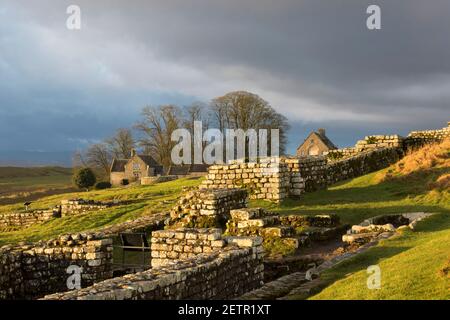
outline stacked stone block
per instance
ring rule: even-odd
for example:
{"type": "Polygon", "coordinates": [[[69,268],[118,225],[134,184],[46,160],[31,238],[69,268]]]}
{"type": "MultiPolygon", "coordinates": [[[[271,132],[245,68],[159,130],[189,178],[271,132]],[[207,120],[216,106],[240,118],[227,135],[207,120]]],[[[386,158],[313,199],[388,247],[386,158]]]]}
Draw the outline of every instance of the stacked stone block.
{"type": "Polygon", "coordinates": [[[195,257],[199,254],[206,253],[208,254],[221,249],[225,246],[225,242],[222,238],[220,229],[212,228],[192,229],[194,228],[180,228],[182,229],[168,230],[161,230],[152,232],[151,245],[151,263],[152,267],[156,267],[164,265],[174,260],[181,260],[195,257]]]}
{"type": "Polygon", "coordinates": [[[5,231],[17,230],[23,228],[29,227],[29,226],[47,221],[51,219],[56,215],[57,211],[51,209],[49,210],[37,210],[22,212],[15,212],[3,214],[0,215],[0,230],[5,231]]]}
{"type": "Polygon", "coordinates": [[[251,199],[264,199],[279,202],[287,198],[297,198],[303,193],[323,189],[334,183],[366,174],[386,167],[399,160],[403,153],[402,148],[392,147],[385,147],[357,153],[353,156],[336,161],[328,161],[326,157],[312,157],[290,158],[282,157],[278,161],[258,164],[254,163],[247,163],[211,166],[208,174],[201,186],[201,190],[209,189],[241,187],[247,189],[251,199]],[[273,168],[264,174],[260,172],[262,165],[264,169],[273,168]]]}
{"type": "Polygon", "coordinates": [[[404,138],[398,135],[373,135],[371,136],[365,136],[364,140],[360,140],[356,143],[355,148],[357,152],[362,152],[375,149],[382,148],[402,148],[404,138]]]}
{"type": "Polygon", "coordinates": [[[196,189],[188,192],[180,199],[175,207],[170,211],[170,220],[167,225],[171,228],[190,227],[202,228],[205,227],[219,227],[223,225],[228,218],[230,210],[247,206],[248,196],[248,192],[244,189],[222,189],[200,190],[196,189]]]}
{"type": "Polygon", "coordinates": [[[73,234],[71,235],[63,235],[56,239],[44,242],[43,241],[33,244],[26,244],[14,246],[5,246],[0,249],[0,255],[2,262],[0,269],[0,296],[4,299],[28,299],[40,297],[55,292],[68,291],[67,278],[71,275],[67,273],[67,268],[72,265],[81,267],[81,287],[89,286],[96,282],[104,280],[112,277],[112,239],[99,238],[94,234],[73,234]]]}
{"type": "Polygon", "coordinates": [[[61,212],[62,216],[75,215],[82,214],[91,211],[95,211],[104,210],[118,204],[113,202],[103,202],[91,200],[79,199],[72,199],[68,200],[61,200],[61,212]]]}
{"type": "Polygon", "coordinates": [[[377,149],[360,153],[352,157],[338,161],[330,162],[327,166],[327,184],[331,185],[337,182],[360,176],[385,168],[399,160],[403,155],[402,149],[398,148],[383,148],[377,149]]]}
{"type": "Polygon", "coordinates": [[[224,165],[216,165],[209,167],[207,175],[200,188],[207,189],[246,188],[249,192],[251,199],[270,199],[274,201],[279,201],[287,197],[291,186],[291,178],[286,163],[280,162],[279,159],[271,158],[266,159],[261,159],[261,162],[255,163],[235,163],[224,165]]]}
{"type": "Polygon", "coordinates": [[[261,236],[266,242],[272,239],[276,238],[287,246],[290,246],[293,250],[297,249],[299,245],[299,241],[295,236],[295,231],[293,227],[288,225],[282,225],[280,221],[280,217],[269,212],[262,208],[241,208],[243,209],[231,210],[231,218],[227,223],[226,234],[241,236],[261,236]]]}
{"type": "Polygon", "coordinates": [[[199,300],[216,299],[232,299],[261,286],[264,277],[263,252],[260,238],[250,238],[234,237],[225,239],[227,245],[210,253],[200,253],[194,257],[184,260],[172,260],[168,264],[153,268],[146,271],[104,281],[83,289],[46,296],[45,300],[138,300],[195,299],[199,300]]]}
{"type": "Polygon", "coordinates": [[[405,140],[404,150],[413,150],[422,146],[429,143],[436,143],[450,137],[450,122],[448,122],[448,126],[444,128],[436,130],[412,131],[405,140]]]}
{"type": "Polygon", "coordinates": [[[288,192],[288,197],[294,197],[306,192],[310,192],[326,188],[327,182],[326,173],[327,175],[326,167],[327,161],[326,157],[318,156],[316,157],[284,158],[280,160],[287,164],[291,182],[290,188],[288,192]]]}

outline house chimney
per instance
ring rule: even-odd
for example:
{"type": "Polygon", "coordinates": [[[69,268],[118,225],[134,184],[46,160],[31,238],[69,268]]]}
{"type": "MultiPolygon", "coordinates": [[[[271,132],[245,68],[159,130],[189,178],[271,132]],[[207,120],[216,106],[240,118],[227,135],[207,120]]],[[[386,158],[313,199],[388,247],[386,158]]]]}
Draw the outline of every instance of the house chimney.
{"type": "Polygon", "coordinates": [[[136,151],[133,147],[133,149],[131,149],[131,157],[134,157],[136,155],[136,151]]]}
{"type": "Polygon", "coordinates": [[[325,129],[324,128],[320,128],[319,127],[318,132],[321,136],[325,137],[325,129]]]}

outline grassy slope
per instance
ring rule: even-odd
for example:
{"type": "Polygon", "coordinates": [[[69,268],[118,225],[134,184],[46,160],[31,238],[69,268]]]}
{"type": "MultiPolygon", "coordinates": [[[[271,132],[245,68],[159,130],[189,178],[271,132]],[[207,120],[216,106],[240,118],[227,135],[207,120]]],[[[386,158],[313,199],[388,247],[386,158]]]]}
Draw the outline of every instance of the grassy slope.
{"type": "MultiPolygon", "coordinates": [[[[114,188],[106,190],[85,192],[68,193],[66,194],[47,197],[33,203],[33,209],[51,207],[59,203],[63,199],[80,198],[99,200],[110,200],[114,199],[125,200],[131,200],[131,204],[115,207],[108,210],[90,212],[89,214],[78,216],[67,217],[49,221],[43,224],[34,226],[18,231],[0,233],[0,245],[16,243],[20,241],[35,241],[43,239],[49,239],[66,232],[78,232],[95,229],[104,226],[122,222],[134,218],[154,212],[160,212],[169,209],[180,196],[182,191],[182,186],[197,186],[200,182],[199,178],[195,180],[191,179],[186,178],[150,186],[132,186],[125,188],[114,188]]],[[[15,204],[0,207],[0,214],[23,209],[21,204],[15,204]]]]}
{"type": "Polygon", "coordinates": [[[432,217],[420,223],[415,231],[406,231],[401,235],[384,241],[368,251],[340,264],[336,267],[321,275],[330,285],[311,299],[450,299],[450,278],[439,272],[450,258],[450,217],[448,213],[443,213],[432,217]],[[368,276],[366,270],[369,265],[379,265],[381,272],[381,289],[369,290],[366,284],[368,276]]]}
{"type": "Polygon", "coordinates": [[[304,195],[300,201],[289,200],[279,207],[255,201],[253,205],[263,205],[281,213],[313,214],[322,213],[338,213],[344,223],[357,223],[370,216],[385,214],[423,211],[436,213],[436,215],[420,223],[416,231],[406,231],[400,235],[384,241],[368,251],[336,266],[322,275],[329,285],[312,299],[450,299],[450,282],[448,275],[440,274],[440,270],[450,263],[450,191],[447,184],[442,183],[442,177],[446,177],[450,174],[449,155],[449,141],[437,146],[428,146],[406,157],[397,164],[383,170],[338,184],[327,190],[304,195]],[[380,265],[382,276],[382,286],[380,290],[368,290],[366,283],[368,276],[366,272],[367,267],[374,264],[380,265]]]}
{"type": "Polygon", "coordinates": [[[278,206],[262,201],[252,201],[251,206],[262,206],[282,214],[310,214],[337,213],[341,218],[342,222],[354,224],[360,222],[366,218],[381,214],[425,211],[430,212],[443,212],[450,213],[450,192],[443,190],[428,190],[427,182],[440,174],[436,172],[427,172],[424,176],[412,177],[408,180],[400,179],[393,179],[388,181],[380,182],[378,176],[389,169],[386,169],[337,184],[327,190],[304,194],[300,200],[288,200],[278,206]]]}
{"type": "Polygon", "coordinates": [[[0,167],[0,204],[6,204],[27,201],[53,194],[70,191],[72,187],[71,183],[72,169],[59,167],[35,167],[31,168],[11,167],[0,167]]]}

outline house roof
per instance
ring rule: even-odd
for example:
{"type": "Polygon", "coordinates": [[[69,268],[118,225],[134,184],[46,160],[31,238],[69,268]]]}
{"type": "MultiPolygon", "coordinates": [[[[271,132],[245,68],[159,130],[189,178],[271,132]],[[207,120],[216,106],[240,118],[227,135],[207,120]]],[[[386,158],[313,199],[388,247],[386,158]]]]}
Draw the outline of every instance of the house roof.
{"type": "Polygon", "coordinates": [[[137,155],[144,163],[151,167],[157,167],[161,166],[154,158],[149,155],[137,155]]]}
{"type": "Polygon", "coordinates": [[[170,166],[167,172],[167,175],[187,175],[189,172],[190,165],[176,165],[174,166],[170,166]]]}
{"type": "Polygon", "coordinates": [[[318,132],[313,132],[315,133],[321,138],[322,142],[324,142],[327,146],[328,148],[333,149],[337,149],[337,148],[325,134],[322,134],[318,132]]]}
{"type": "Polygon", "coordinates": [[[125,171],[125,166],[128,161],[128,159],[113,159],[111,167],[111,172],[121,172],[125,171]]]}
{"type": "MultiPolygon", "coordinates": [[[[125,165],[131,160],[129,159],[113,159],[111,166],[111,172],[124,172],[125,170],[125,165]]],[[[154,158],[149,155],[137,155],[144,163],[150,167],[159,168],[157,167],[162,167],[154,158]]]]}
{"type": "Polygon", "coordinates": [[[317,136],[329,149],[338,149],[325,134],[321,134],[321,133],[314,131],[312,131],[305,139],[302,144],[299,145],[297,149],[298,149],[313,135],[317,136]]]}

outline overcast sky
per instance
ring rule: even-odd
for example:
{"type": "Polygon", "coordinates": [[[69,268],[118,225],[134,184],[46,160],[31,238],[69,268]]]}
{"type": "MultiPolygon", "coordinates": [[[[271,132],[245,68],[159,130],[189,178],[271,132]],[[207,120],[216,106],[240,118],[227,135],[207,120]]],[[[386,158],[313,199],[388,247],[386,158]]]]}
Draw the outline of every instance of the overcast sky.
{"type": "Polygon", "coordinates": [[[406,134],[411,130],[444,127],[450,116],[450,0],[349,1],[249,0],[163,0],[129,1],[0,0],[0,151],[16,150],[69,151],[111,135],[117,127],[133,126],[143,106],[170,103],[184,105],[197,100],[206,101],[234,90],[247,90],[259,95],[290,120],[289,151],[293,151],[312,128],[325,127],[331,140],[340,146],[351,145],[367,134],[399,133],[406,134]],[[66,28],[66,9],[71,4],[80,5],[82,12],[82,30],[72,32],[66,28]],[[371,3],[381,6],[381,30],[371,31],[366,28],[366,9],[371,3]]]}

